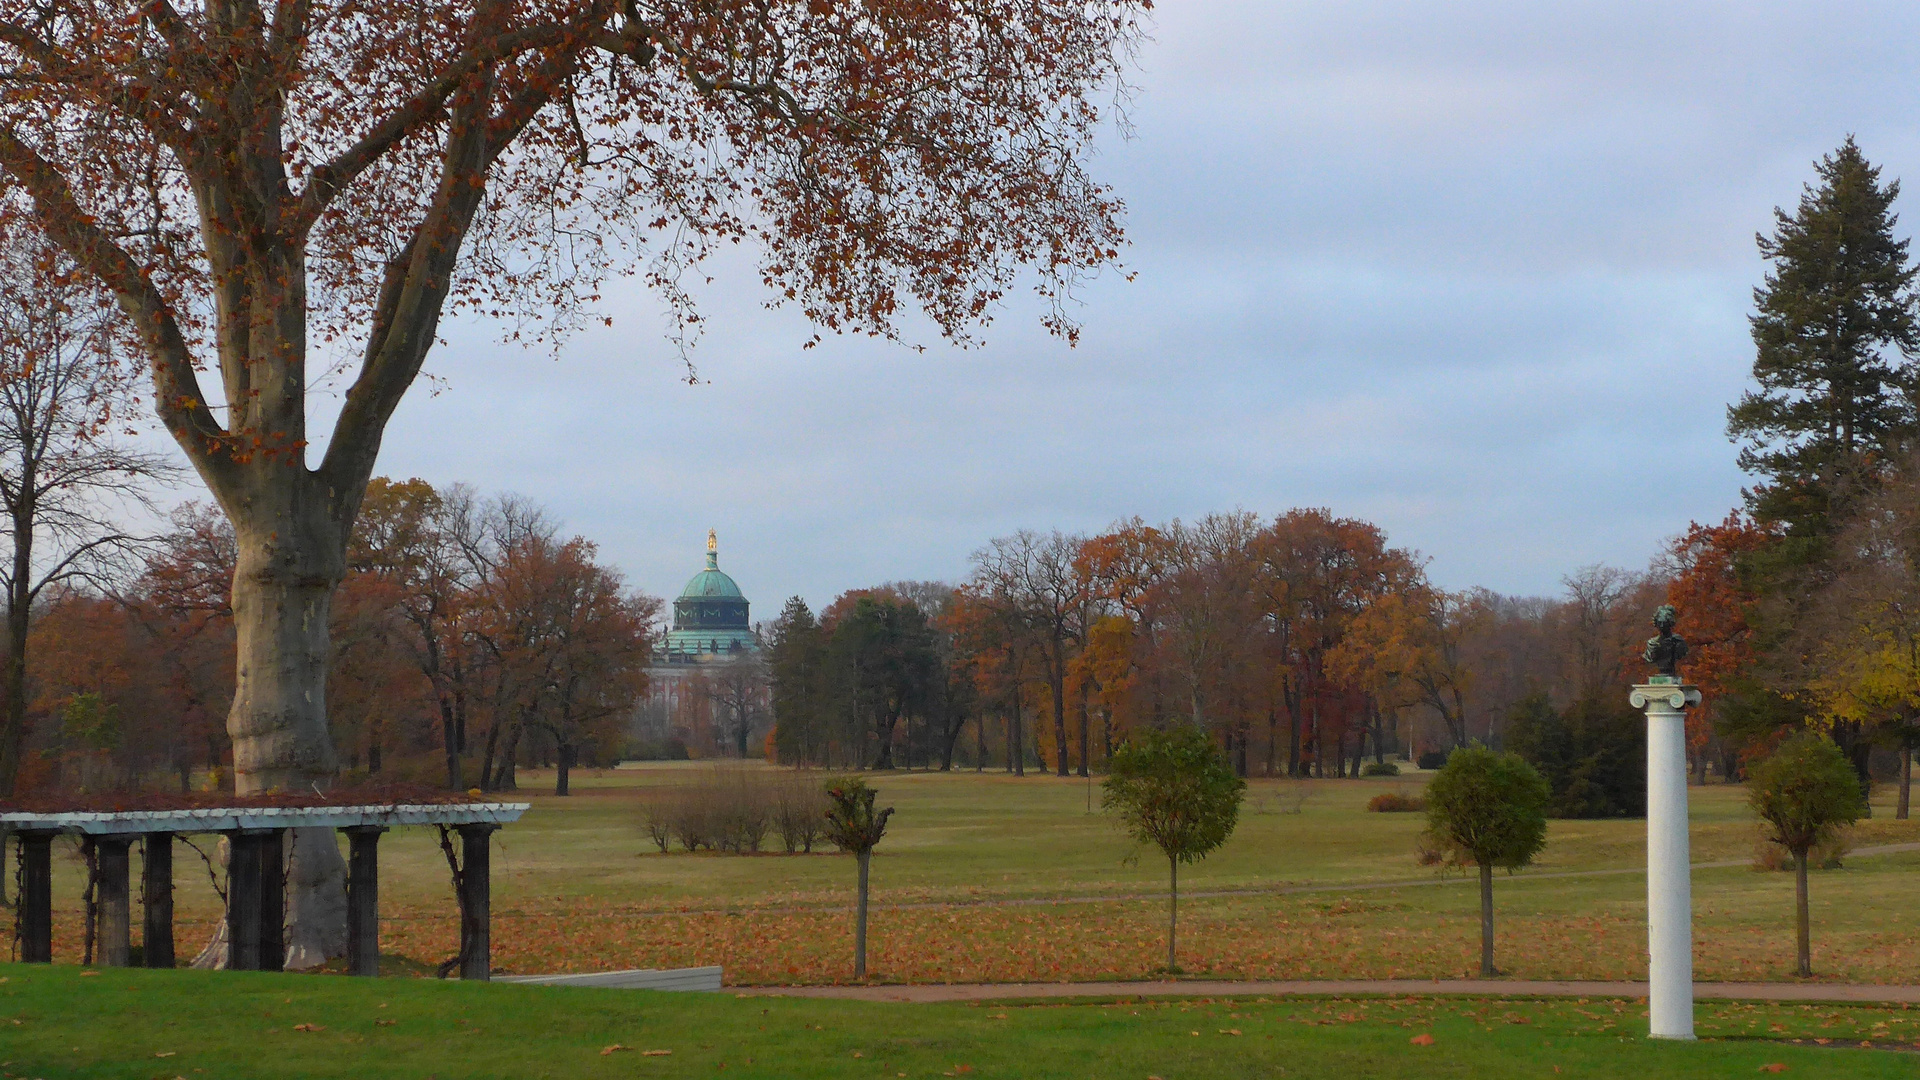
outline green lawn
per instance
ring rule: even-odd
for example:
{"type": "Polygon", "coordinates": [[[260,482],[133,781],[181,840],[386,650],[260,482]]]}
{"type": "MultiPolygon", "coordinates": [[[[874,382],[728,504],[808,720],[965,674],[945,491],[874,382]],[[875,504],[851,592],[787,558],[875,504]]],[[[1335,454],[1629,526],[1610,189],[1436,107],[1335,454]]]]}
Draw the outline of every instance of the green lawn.
{"type": "MultiPolygon", "coordinates": [[[[874,862],[873,967],[882,981],[1137,978],[1163,960],[1164,864],[1122,838],[1079,779],[914,772],[871,777],[896,816],[874,862]]],[[[527,817],[495,835],[495,964],[521,972],[722,964],[733,984],[844,980],[853,864],[842,856],[659,854],[638,827],[644,789],[681,780],[701,764],[663,765],[575,775],[573,797],[546,796],[548,777],[523,772],[527,817]]],[[[1458,976],[1474,972],[1478,930],[1475,891],[1417,864],[1412,850],[1421,815],[1365,813],[1372,795],[1423,783],[1415,777],[1358,781],[1254,781],[1239,829],[1223,849],[1182,873],[1183,967],[1223,978],[1458,976]]],[[[1643,821],[1554,821],[1538,866],[1496,882],[1501,967],[1525,978],[1631,978],[1644,976],[1643,821]]],[[[1815,971],[1825,979],[1920,983],[1920,852],[1855,859],[1812,879],[1815,971]]],[[[1739,867],[1696,871],[1697,973],[1705,979],[1779,979],[1792,973],[1792,876],[1739,867]]],[[[396,829],[381,843],[385,950],[430,963],[452,954],[456,929],[447,872],[429,829],[396,829]]],[[[1740,788],[1715,785],[1691,789],[1695,860],[1748,860],[1758,835],[1740,788]]],[[[190,953],[219,915],[203,864],[183,848],[176,856],[181,951],[190,953]]],[[[56,865],[57,959],[77,961],[82,870],[71,851],[56,865]]],[[[1920,842],[1920,821],[1895,822],[1884,791],[1873,819],[1855,829],[1855,845],[1920,842]]]]}
{"type": "Polygon", "coordinates": [[[1676,1045],[1644,1039],[1643,1007],[1631,1002],[1381,998],[916,1005],[471,984],[237,973],[105,971],[0,964],[0,1076],[256,1080],[260,1077],[426,1078],[773,1077],[928,1078],[1293,1078],[1722,1077],[1763,1075],[1763,1066],[1784,1065],[1787,1076],[1908,1079],[1920,1071],[1920,1009],[1705,1003],[1699,1008],[1702,1042],[1676,1045]]]}

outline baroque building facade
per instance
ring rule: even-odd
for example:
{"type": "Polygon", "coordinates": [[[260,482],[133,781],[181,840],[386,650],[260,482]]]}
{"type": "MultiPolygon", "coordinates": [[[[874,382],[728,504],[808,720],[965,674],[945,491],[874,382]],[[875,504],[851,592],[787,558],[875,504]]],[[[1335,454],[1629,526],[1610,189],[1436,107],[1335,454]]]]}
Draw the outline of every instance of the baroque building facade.
{"type": "Polygon", "coordinates": [[[770,703],[761,640],[750,619],[750,604],[732,577],[719,568],[717,534],[709,530],[705,567],[693,576],[673,602],[672,621],[653,657],[647,698],[636,712],[631,733],[641,751],[675,757],[683,750],[690,756],[757,756],[770,718],[770,703]]]}

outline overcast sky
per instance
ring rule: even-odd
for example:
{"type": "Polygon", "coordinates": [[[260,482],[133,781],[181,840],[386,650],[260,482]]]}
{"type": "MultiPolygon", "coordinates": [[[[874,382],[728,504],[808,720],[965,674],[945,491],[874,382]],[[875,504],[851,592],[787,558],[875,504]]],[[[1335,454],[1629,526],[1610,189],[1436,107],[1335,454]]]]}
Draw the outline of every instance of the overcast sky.
{"type": "Polygon", "coordinates": [[[1752,239],[1848,132],[1889,176],[1920,177],[1920,4],[1282,3],[1271,0],[1169,0],[1141,57],[1131,141],[1110,132],[1095,167],[1128,200],[1133,282],[1104,279],[1085,292],[1079,347],[1048,338],[1023,304],[1007,310],[977,350],[903,348],[840,338],[803,352],[809,330],[792,313],[768,312],[748,267],[723,265],[702,304],[712,323],[695,354],[704,383],[690,387],[645,295],[615,292],[615,328],[577,337],[559,360],[500,344],[497,326],[456,324],[428,364],[445,385],[417,388],[388,429],[380,472],[534,496],[645,589],[671,597],[699,566],[707,528],[719,530],[723,562],[765,619],[792,593],[821,604],[842,590],[896,578],[962,578],[971,550],[1018,527],[1091,531],[1132,514],[1156,521],[1242,507],[1266,515],[1303,505],[1368,519],[1426,557],[1439,584],[1548,594],[1571,569],[1596,561],[1640,569],[1689,519],[1718,520],[1738,501],[1742,479],[1723,431],[1725,404],[1741,392],[1752,354],[1745,321],[1762,269],[1752,239]]]}

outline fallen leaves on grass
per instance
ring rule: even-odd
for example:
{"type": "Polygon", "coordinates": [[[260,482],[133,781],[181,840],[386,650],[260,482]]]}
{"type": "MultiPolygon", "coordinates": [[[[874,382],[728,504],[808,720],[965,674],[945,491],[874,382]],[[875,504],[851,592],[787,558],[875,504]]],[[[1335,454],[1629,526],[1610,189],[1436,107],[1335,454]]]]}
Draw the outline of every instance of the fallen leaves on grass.
{"type": "Polygon", "coordinates": [[[641,1056],[667,1056],[673,1052],[669,1049],[651,1049],[641,1052],[641,1056]]]}
{"type": "Polygon", "coordinates": [[[1410,1038],[1409,1042],[1413,1045],[1420,1046],[1429,1046],[1434,1044],[1435,1040],[1432,1034],[1423,1032],[1410,1038]]]}
{"type": "Polygon", "coordinates": [[[164,1059],[170,1057],[175,1056],[177,1052],[169,1051],[162,1052],[156,1052],[155,1057],[164,1059]]]}
{"type": "Polygon", "coordinates": [[[1758,1071],[1769,1073],[1783,1073],[1787,1068],[1786,1063],[1775,1063],[1770,1063],[1760,1066],[1758,1071]]]}
{"type": "Polygon", "coordinates": [[[385,1019],[378,1019],[374,1021],[375,1025],[383,1027],[388,1026],[393,1026],[397,1024],[397,1020],[385,1019]]]}
{"type": "Polygon", "coordinates": [[[319,1032],[325,1030],[325,1026],[311,1023],[302,1023],[294,1025],[293,1030],[304,1032],[319,1032]]]}
{"type": "Polygon", "coordinates": [[[632,1049],[624,1045],[616,1043],[603,1048],[600,1051],[601,1056],[608,1056],[618,1052],[627,1051],[632,1049]]]}

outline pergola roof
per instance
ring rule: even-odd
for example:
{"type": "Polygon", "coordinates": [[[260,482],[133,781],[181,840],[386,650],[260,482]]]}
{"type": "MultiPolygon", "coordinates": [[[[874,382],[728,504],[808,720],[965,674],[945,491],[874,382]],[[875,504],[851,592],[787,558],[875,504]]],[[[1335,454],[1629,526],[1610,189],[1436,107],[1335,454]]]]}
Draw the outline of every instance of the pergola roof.
{"type": "Polygon", "coordinates": [[[22,831],[56,831],[98,835],[162,832],[199,833],[282,828],[426,825],[464,825],[514,822],[530,807],[530,803],[482,803],[354,805],[307,807],[272,806],[203,808],[179,810],[45,813],[20,811],[0,812],[0,823],[22,831]]]}

